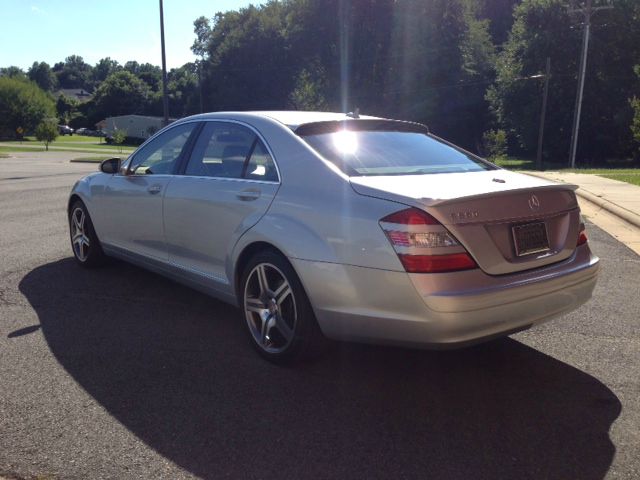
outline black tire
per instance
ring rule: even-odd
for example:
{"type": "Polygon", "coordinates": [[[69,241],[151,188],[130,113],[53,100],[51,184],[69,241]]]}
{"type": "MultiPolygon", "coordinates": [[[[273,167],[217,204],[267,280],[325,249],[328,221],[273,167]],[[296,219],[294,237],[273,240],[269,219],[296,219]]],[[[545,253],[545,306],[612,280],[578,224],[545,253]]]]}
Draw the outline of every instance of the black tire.
{"type": "Polygon", "coordinates": [[[243,316],[243,323],[252,345],[262,357],[273,363],[282,364],[291,364],[297,361],[314,358],[320,355],[324,349],[326,340],[318,325],[310,302],[298,277],[290,263],[283,255],[271,250],[265,250],[254,255],[249,261],[243,271],[239,290],[240,304],[243,316]],[[259,278],[261,265],[269,284],[269,290],[273,295],[258,299],[257,290],[261,290],[259,278]],[[291,293],[283,297],[282,302],[276,300],[275,290],[286,290],[286,286],[277,280],[281,275],[287,283],[291,293]],[[273,322],[271,328],[260,332],[260,325],[269,325],[269,321],[273,322]],[[280,332],[282,327],[282,333],[289,328],[288,337],[280,332]],[[266,341],[260,338],[267,330],[266,341]],[[291,311],[295,313],[294,321],[291,321],[291,311]],[[257,312],[261,304],[263,308],[261,313],[257,312]],[[269,305],[273,305],[274,312],[269,309],[269,305]],[[263,315],[269,320],[265,322],[263,315]]]}
{"type": "Polygon", "coordinates": [[[69,223],[70,239],[75,261],[84,268],[93,268],[104,264],[106,260],[106,256],[104,253],[99,240],[96,234],[88,211],[84,203],[80,200],[76,200],[70,208],[68,217],[69,223]],[[80,239],[78,236],[79,232],[83,234],[84,238],[80,239]],[[77,227],[82,222],[82,229],[77,227]],[[74,223],[74,215],[76,219],[74,223]]]}

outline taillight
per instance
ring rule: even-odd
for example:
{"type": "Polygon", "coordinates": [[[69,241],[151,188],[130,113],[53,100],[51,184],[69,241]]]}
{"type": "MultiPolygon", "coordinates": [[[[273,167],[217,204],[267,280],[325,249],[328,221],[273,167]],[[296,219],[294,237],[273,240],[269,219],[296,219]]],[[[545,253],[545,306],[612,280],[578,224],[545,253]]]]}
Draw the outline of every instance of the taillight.
{"type": "Polygon", "coordinates": [[[459,271],[477,268],[477,264],[449,231],[439,222],[435,218],[423,211],[416,208],[409,208],[387,216],[380,220],[380,225],[394,248],[405,270],[410,273],[437,273],[459,271]]]}
{"type": "Polygon", "coordinates": [[[587,243],[588,239],[586,232],[586,228],[584,223],[582,221],[580,224],[580,228],[577,241],[577,246],[583,245],[583,244],[587,243]]]}

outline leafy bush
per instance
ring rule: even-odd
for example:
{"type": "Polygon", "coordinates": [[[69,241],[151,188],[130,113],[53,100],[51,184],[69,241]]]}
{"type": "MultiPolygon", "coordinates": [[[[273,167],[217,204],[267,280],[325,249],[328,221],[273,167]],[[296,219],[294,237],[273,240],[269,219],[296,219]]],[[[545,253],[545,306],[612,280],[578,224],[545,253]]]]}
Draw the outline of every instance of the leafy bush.
{"type": "Polygon", "coordinates": [[[38,140],[44,142],[46,150],[48,150],[49,143],[53,142],[58,136],[58,132],[57,119],[53,118],[54,119],[49,118],[44,120],[38,124],[35,130],[35,135],[38,140]]]}
{"type": "Polygon", "coordinates": [[[124,142],[127,136],[126,131],[121,129],[116,129],[112,135],[113,141],[114,144],[118,145],[119,151],[122,152],[122,145],[124,142]]]}
{"type": "Polygon", "coordinates": [[[483,133],[483,138],[484,150],[489,158],[494,159],[505,157],[507,152],[507,138],[505,130],[497,129],[499,130],[489,130],[483,133]]]}
{"type": "Polygon", "coordinates": [[[18,78],[0,77],[0,137],[19,138],[18,129],[27,132],[32,131],[46,118],[50,118],[55,115],[54,100],[34,83],[25,79],[18,78]]]}

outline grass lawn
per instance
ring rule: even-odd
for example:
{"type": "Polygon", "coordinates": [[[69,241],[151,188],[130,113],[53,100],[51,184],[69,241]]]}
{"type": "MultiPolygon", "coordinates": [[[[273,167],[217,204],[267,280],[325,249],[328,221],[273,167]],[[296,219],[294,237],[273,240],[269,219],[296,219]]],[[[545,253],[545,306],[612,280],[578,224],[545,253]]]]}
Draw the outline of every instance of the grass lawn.
{"type": "MultiPolygon", "coordinates": [[[[542,170],[547,170],[558,171],[564,173],[571,173],[592,174],[615,180],[621,181],[640,186],[640,168],[577,168],[573,169],[567,168],[560,164],[555,164],[545,163],[542,170]]],[[[535,170],[535,161],[533,160],[507,157],[505,158],[496,159],[494,163],[500,167],[512,170],[535,170]]]]}
{"type": "Polygon", "coordinates": [[[27,144],[22,147],[18,146],[14,147],[15,146],[10,146],[7,142],[3,142],[0,146],[0,152],[7,153],[11,153],[23,151],[27,150],[38,151],[44,151],[45,149],[44,145],[40,144],[41,145],[29,145],[27,144]]]}
{"type": "Polygon", "coordinates": [[[109,156],[87,157],[77,157],[70,160],[70,162],[85,163],[99,163],[107,159],[117,157],[117,155],[111,155],[113,156],[109,156]]]}
{"type": "Polygon", "coordinates": [[[615,180],[621,181],[640,186],[640,169],[639,169],[625,173],[620,173],[617,171],[613,171],[616,173],[612,173],[610,169],[606,174],[599,174],[599,176],[615,180]]]}
{"type": "MultiPolygon", "coordinates": [[[[68,151],[84,153],[102,153],[115,156],[119,155],[126,156],[135,150],[136,146],[124,146],[110,145],[103,143],[98,143],[98,137],[86,137],[76,136],[70,137],[60,137],[49,145],[49,150],[62,151],[68,151]]],[[[45,151],[44,143],[28,139],[22,142],[12,141],[0,142],[0,152],[11,153],[29,151],[45,151]]]]}
{"type": "MultiPolygon", "coordinates": [[[[50,147],[55,147],[59,150],[63,148],[68,148],[69,150],[94,149],[122,150],[123,152],[132,152],[137,146],[125,145],[120,146],[107,144],[99,137],[95,137],[76,135],[71,136],[58,136],[56,140],[50,144],[50,147]]],[[[23,141],[11,141],[1,142],[5,146],[15,146],[21,148],[43,148],[43,144],[35,139],[35,137],[25,137],[23,141]]]]}

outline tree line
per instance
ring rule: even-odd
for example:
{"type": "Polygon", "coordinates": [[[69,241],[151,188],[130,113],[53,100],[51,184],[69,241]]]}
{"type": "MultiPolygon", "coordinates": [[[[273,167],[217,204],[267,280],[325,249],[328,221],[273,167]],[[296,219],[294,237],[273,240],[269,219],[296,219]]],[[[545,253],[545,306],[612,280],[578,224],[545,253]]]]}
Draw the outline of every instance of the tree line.
{"type": "MultiPolygon", "coordinates": [[[[163,112],[162,99],[162,72],[160,67],[147,63],[140,64],[136,61],[129,61],[122,65],[110,58],[103,58],[93,66],[86,63],[81,56],[72,55],[52,67],[45,62],[34,62],[26,72],[15,66],[0,69],[0,138],[20,136],[17,130],[31,133],[44,118],[55,118],[58,124],[68,124],[74,128],[83,127],[93,129],[98,122],[110,116],[130,114],[161,116],[163,112]],[[79,100],[68,92],[84,93],[88,101],[79,100]]],[[[168,71],[169,104],[173,117],[182,117],[199,111],[199,100],[197,96],[197,76],[193,62],[168,71]]]]}
{"type": "MultiPolygon", "coordinates": [[[[546,161],[566,162],[568,156],[583,28],[582,19],[570,9],[580,1],[550,0],[273,0],[263,5],[217,13],[209,12],[194,21],[195,41],[192,48],[199,60],[169,72],[170,116],[178,117],[203,111],[235,110],[298,109],[349,111],[357,108],[363,113],[423,122],[437,134],[482,154],[498,154],[508,149],[509,154],[530,157],[535,155],[542,99],[546,58],[550,58],[551,70],[545,131],[544,154],[546,161]]],[[[636,0],[614,0],[612,9],[602,11],[593,17],[577,160],[583,165],[612,158],[638,158],[640,147],[640,3],[636,0]]],[[[133,113],[162,115],[161,76],[159,67],[131,62],[121,65],[107,57],[91,67],[76,55],[51,67],[38,61],[23,75],[50,93],[58,88],[85,88],[94,95],[91,101],[81,105],[68,105],[58,97],[57,115],[65,114],[75,122],[93,122],[110,115],[133,113]]],[[[2,75],[15,78],[19,73],[4,70],[2,75]]]]}

